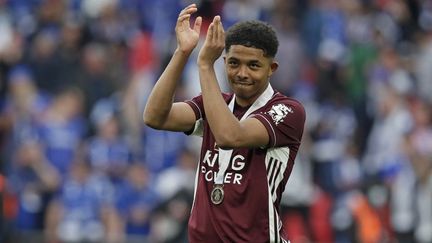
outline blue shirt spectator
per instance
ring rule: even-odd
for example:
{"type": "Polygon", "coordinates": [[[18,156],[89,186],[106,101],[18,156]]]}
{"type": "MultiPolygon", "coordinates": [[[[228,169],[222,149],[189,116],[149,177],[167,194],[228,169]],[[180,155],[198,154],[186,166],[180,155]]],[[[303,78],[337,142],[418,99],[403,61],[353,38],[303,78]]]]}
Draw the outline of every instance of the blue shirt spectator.
{"type": "Polygon", "coordinates": [[[17,197],[18,207],[17,216],[15,222],[17,228],[21,230],[42,230],[44,219],[44,213],[49,200],[53,192],[58,189],[60,179],[57,172],[46,160],[40,145],[37,141],[27,140],[19,145],[13,155],[11,167],[8,173],[8,190],[17,197]]]}
{"type": "Polygon", "coordinates": [[[113,201],[114,191],[108,179],[103,176],[93,174],[90,167],[87,162],[80,160],[76,160],[72,165],[70,172],[61,189],[56,200],[50,205],[50,209],[48,214],[47,229],[52,234],[51,236],[67,242],[94,241],[98,241],[103,240],[110,230],[110,217],[114,212],[113,201]]]}
{"type": "Polygon", "coordinates": [[[130,166],[127,179],[118,189],[117,197],[117,207],[125,224],[125,230],[127,234],[148,236],[150,232],[151,216],[152,212],[159,203],[159,196],[153,188],[154,188],[151,184],[149,173],[143,164],[137,164],[139,163],[130,166]]]}
{"type": "Polygon", "coordinates": [[[46,113],[38,128],[41,141],[45,147],[45,150],[47,158],[58,170],[62,175],[66,174],[77,150],[84,137],[85,131],[85,124],[83,119],[80,114],[81,110],[81,102],[82,98],[79,90],[71,89],[59,94],[55,99],[46,113]]]}

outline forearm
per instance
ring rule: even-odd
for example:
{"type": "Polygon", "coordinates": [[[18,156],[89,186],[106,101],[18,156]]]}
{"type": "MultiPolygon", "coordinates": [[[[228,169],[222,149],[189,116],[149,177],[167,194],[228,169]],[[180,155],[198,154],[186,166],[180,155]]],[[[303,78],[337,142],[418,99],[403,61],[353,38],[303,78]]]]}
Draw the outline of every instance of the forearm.
{"type": "Polygon", "coordinates": [[[174,53],[169,63],[160,77],[156,83],[148,99],[144,112],[143,117],[145,124],[156,128],[162,126],[166,119],[171,109],[174,99],[177,82],[180,78],[189,57],[190,53],[186,53],[181,51],[177,49],[174,53]]]}
{"type": "Polygon", "coordinates": [[[209,65],[199,65],[199,73],[203,99],[207,120],[217,143],[221,147],[230,147],[235,140],[241,128],[239,121],[232,113],[229,109],[222,95],[215,73],[213,66],[209,65]]]}
{"type": "Polygon", "coordinates": [[[52,191],[56,190],[59,186],[60,182],[60,176],[56,170],[52,167],[45,163],[49,163],[45,161],[44,161],[42,162],[43,161],[36,163],[33,165],[33,169],[40,179],[45,189],[52,191]]]}

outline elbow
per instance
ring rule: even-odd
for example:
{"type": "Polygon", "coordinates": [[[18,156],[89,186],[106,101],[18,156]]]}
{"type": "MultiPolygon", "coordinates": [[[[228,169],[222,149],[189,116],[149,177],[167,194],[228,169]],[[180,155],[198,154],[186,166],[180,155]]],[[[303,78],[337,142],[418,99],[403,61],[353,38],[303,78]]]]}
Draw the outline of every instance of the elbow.
{"type": "Polygon", "coordinates": [[[57,191],[59,189],[60,185],[60,181],[58,180],[52,180],[54,181],[47,182],[46,187],[48,191],[53,192],[57,191]]]}
{"type": "Polygon", "coordinates": [[[219,148],[224,149],[232,149],[238,147],[238,143],[236,138],[235,135],[227,133],[224,133],[219,136],[215,137],[216,141],[216,145],[217,144],[219,148]]]}
{"type": "Polygon", "coordinates": [[[54,192],[58,190],[60,186],[60,176],[56,174],[53,175],[46,179],[45,185],[47,190],[51,192],[54,192]]]}
{"type": "Polygon", "coordinates": [[[155,129],[158,129],[158,125],[154,122],[153,122],[150,120],[144,120],[144,124],[148,127],[155,129]]]}
{"type": "Polygon", "coordinates": [[[162,127],[161,121],[160,123],[158,119],[152,119],[151,117],[147,116],[144,113],[143,118],[144,124],[149,127],[155,129],[159,130],[163,128],[162,127]]]}
{"type": "Polygon", "coordinates": [[[146,111],[143,114],[142,118],[145,125],[151,127],[152,127],[153,122],[154,123],[150,116],[148,115],[146,111]]]}
{"type": "Polygon", "coordinates": [[[146,111],[144,111],[143,116],[143,121],[145,125],[154,129],[160,130],[162,127],[162,123],[160,121],[163,119],[157,119],[156,117],[152,116],[146,111]]]}

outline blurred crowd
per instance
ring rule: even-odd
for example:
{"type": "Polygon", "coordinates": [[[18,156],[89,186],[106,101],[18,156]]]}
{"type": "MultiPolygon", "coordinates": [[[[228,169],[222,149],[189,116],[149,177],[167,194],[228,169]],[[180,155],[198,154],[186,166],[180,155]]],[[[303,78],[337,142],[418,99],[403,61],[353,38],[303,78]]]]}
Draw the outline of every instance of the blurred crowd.
{"type": "MultiPolygon", "coordinates": [[[[153,130],[143,125],[142,114],[148,94],[176,47],[174,28],[179,10],[192,2],[198,3],[198,15],[203,16],[202,45],[206,28],[214,15],[220,14],[225,28],[240,20],[257,19],[269,22],[276,28],[280,43],[277,59],[280,65],[271,82],[274,88],[301,101],[305,106],[307,117],[306,129],[294,169],[285,191],[280,216],[293,243],[320,242],[432,242],[432,0],[106,0],[0,0],[0,186],[2,214],[0,228],[0,242],[187,242],[186,228],[193,196],[195,172],[199,155],[200,138],[190,138],[183,134],[153,130]]],[[[195,51],[179,83],[176,100],[186,100],[200,92],[195,51]]],[[[218,60],[216,67],[222,89],[227,89],[223,63],[218,60]]]]}

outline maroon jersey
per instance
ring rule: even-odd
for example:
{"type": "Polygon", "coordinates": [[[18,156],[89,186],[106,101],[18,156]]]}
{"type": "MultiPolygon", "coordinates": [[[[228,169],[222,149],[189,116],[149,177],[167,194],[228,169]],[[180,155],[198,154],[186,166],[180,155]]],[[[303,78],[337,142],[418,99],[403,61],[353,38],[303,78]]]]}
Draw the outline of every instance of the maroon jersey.
{"type": "MultiPolygon", "coordinates": [[[[214,179],[219,169],[218,158],[218,148],[213,134],[206,119],[202,96],[198,96],[186,102],[191,106],[195,113],[197,120],[193,134],[201,135],[203,139],[199,165],[197,172],[194,201],[189,222],[189,239],[191,243],[198,242],[214,243],[227,242],[287,242],[279,215],[279,206],[282,194],[292,169],[293,165],[302,137],[305,119],[305,112],[303,106],[297,101],[272,90],[269,85],[270,94],[266,101],[247,116],[258,119],[266,127],[269,137],[269,144],[263,148],[248,148],[234,149],[223,179],[224,198],[222,204],[216,205],[211,202],[210,194],[214,186],[214,179]]],[[[239,121],[248,108],[244,108],[234,105],[233,112],[239,121]]],[[[223,94],[225,100],[228,104],[236,98],[231,94],[223,94]]]]}

